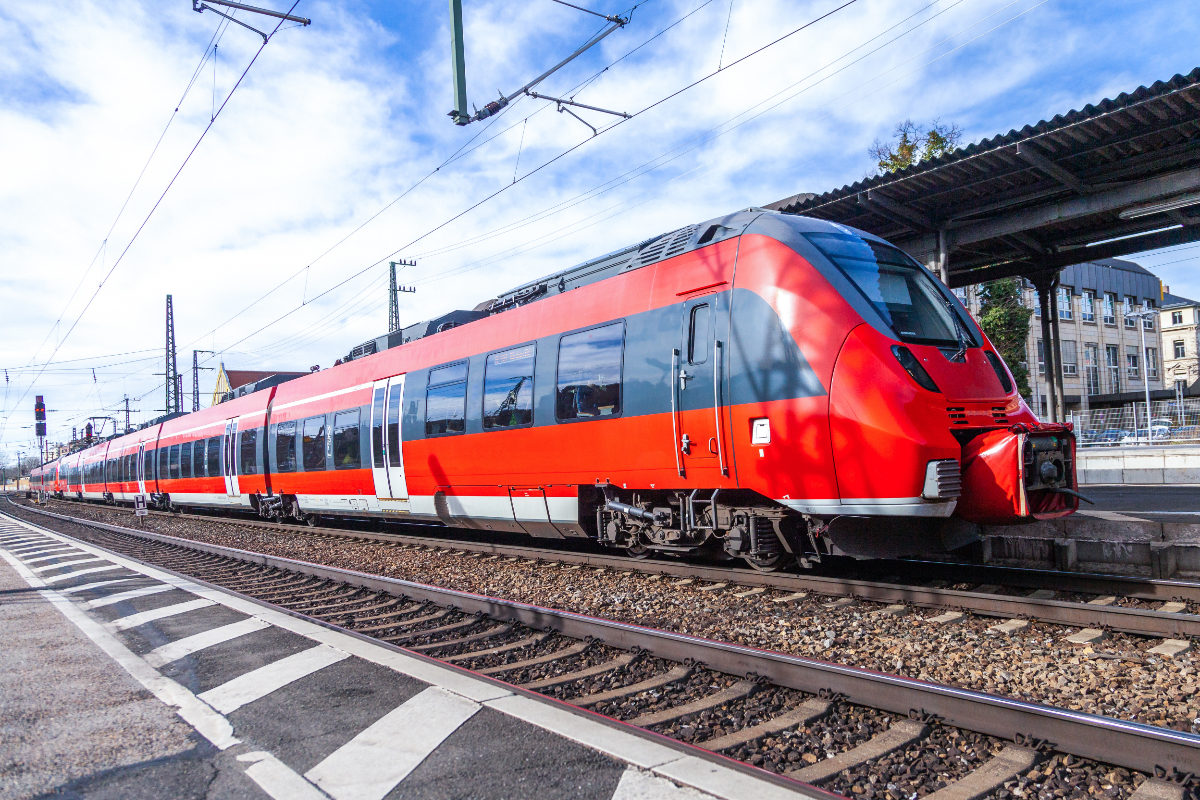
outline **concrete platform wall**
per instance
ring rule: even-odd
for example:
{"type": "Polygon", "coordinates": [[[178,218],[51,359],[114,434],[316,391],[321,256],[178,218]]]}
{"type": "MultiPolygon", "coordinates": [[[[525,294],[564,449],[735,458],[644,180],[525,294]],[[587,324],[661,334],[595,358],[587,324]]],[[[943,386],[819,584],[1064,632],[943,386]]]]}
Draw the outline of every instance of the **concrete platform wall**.
{"type": "Polygon", "coordinates": [[[1200,484],[1200,445],[1184,446],[1151,446],[1110,448],[1100,447],[1078,448],[1077,453],[1080,484],[1200,484]]]}

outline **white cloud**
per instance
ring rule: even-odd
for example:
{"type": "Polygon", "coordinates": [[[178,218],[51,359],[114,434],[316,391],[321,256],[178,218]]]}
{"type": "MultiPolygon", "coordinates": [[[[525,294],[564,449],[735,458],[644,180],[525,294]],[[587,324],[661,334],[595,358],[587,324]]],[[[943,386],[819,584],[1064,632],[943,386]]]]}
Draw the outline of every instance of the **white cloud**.
{"type": "MultiPolygon", "coordinates": [[[[449,122],[448,30],[442,6],[373,7],[327,0],[299,7],[315,24],[283,32],[269,44],[98,299],[56,355],[61,360],[162,347],[164,294],[174,294],[181,367],[191,365],[190,347],[220,350],[230,366],[292,368],[325,365],[386,327],[383,264],[245,341],[239,340],[511,182],[520,149],[520,176],[592,135],[581,123],[525,98],[492,123],[457,128],[449,122]],[[477,134],[481,147],[443,169],[327,256],[316,258],[477,134]],[[281,289],[211,335],[211,330],[293,274],[281,289]]],[[[926,5],[928,1],[860,0],[856,5],[589,143],[400,254],[421,259],[403,278],[421,288],[403,299],[405,322],[472,305],[513,285],[659,232],[804,190],[824,190],[857,180],[871,167],[865,148],[904,117],[960,122],[972,139],[989,136],[1191,66],[1165,52],[1196,33],[1178,17],[1151,54],[1114,57],[1112,46],[1129,19],[1136,42],[1152,35],[1136,10],[1052,1],[927,67],[926,62],[1038,2],[1026,0],[943,0],[898,31],[945,11],[888,47],[790,99],[767,101],[767,113],[696,147],[686,143],[828,64],[841,68],[838,58],[926,5]],[[663,154],[670,160],[608,190],[509,230],[504,226],[567,202],[663,154]]],[[[46,373],[17,408],[33,374],[13,368],[44,361],[150,209],[210,119],[214,87],[211,62],[200,73],[99,261],[86,269],[201,57],[218,19],[180,3],[104,4],[87,0],[57,5],[11,0],[0,18],[0,152],[5,153],[0,196],[0,363],[10,367],[0,447],[28,440],[32,394],[46,394],[56,436],[130,394],[147,419],[161,406],[160,361],[114,365],[131,357],[69,362],[46,373]],[[57,330],[52,325],[84,272],[83,287],[57,330]]],[[[834,2],[737,1],[713,0],[684,22],[602,75],[579,96],[583,103],[634,112],[716,68],[728,17],[727,64],[834,6],[834,2]]],[[[467,74],[471,101],[479,105],[520,86],[600,29],[602,21],[545,0],[521,4],[467,2],[467,74]]],[[[565,93],[704,0],[657,0],[637,9],[632,23],[538,89],[548,94],[565,93]]],[[[218,103],[261,42],[235,25],[221,38],[215,72],[218,103]]],[[[615,119],[581,111],[595,125],[615,119]]]]}

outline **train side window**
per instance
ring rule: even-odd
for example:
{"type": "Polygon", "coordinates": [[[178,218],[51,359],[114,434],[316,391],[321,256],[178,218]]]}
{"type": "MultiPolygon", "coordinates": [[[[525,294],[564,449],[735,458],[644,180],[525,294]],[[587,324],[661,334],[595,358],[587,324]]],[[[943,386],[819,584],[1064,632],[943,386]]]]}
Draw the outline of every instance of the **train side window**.
{"type": "Polygon", "coordinates": [[[533,417],[533,378],[536,346],[531,344],[489,355],[485,363],[483,409],[484,429],[516,427],[531,424],[533,417]]]}
{"type": "Polygon", "coordinates": [[[239,433],[240,446],[239,469],[239,474],[246,475],[257,474],[257,428],[250,428],[239,433]]]}
{"type": "Polygon", "coordinates": [[[221,466],[221,436],[209,437],[206,450],[207,468],[207,474],[211,477],[219,477],[222,475],[221,466]]]}
{"type": "Polygon", "coordinates": [[[467,383],[468,364],[464,361],[430,370],[426,407],[426,435],[437,435],[465,432],[465,406],[467,383]]]}
{"type": "Polygon", "coordinates": [[[158,457],[156,473],[158,478],[164,480],[170,477],[169,468],[169,459],[170,447],[161,447],[157,449],[158,457]]]}
{"type": "Polygon", "coordinates": [[[556,417],[560,421],[618,416],[621,411],[621,377],[624,325],[622,321],[589,330],[563,336],[560,340],[556,392],[556,417]]]}
{"type": "Polygon", "coordinates": [[[688,359],[690,364],[697,365],[706,363],[708,353],[711,348],[711,335],[712,317],[710,305],[704,304],[693,307],[690,314],[689,328],[688,359]]]}
{"type": "Polygon", "coordinates": [[[325,427],[326,420],[324,415],[305,419],[302,426],[302,435],[303,465],[305,471],[319,471],[326,469],[325,456],[325,442],[326,438],[325,427]]]}
{"type": "Polygon", "coordinates": [[[192,475],[197,478],[205,477],[205,449],[207,440],[202,439],[193,442],[192,475]]]}
{"type": "Polygon", "coordinates": [[[176,444],[169,447],[169,475],[171,479],[178,479],[180,476],[180,445],[176,444]]]}
{"type": "Polygon", "coordinates": [[[335,469],[355,469],[361,467],[360,437],[359,425],[360,419],[360,409],[356,408],[351,410],[336,413],[334,417],[333,434],[333,452],[335,469]]]}
{"type": "Polygon", "coordinates": [[[180,478],[192,478],[192,442],[186,442],[181,445],[180,466],[180,478]]]}
{"type": "Polygon", "coordinates": [[[295,472],[297,467],[296,446],[296,431],[297,423],[292,421],[278,423],[276,430],[276,471],[281,472],[295,472]]]}
{"type": "Polygon", "coordinates": [[[373,462],[374,468],[384,468],[385,464],[384,449],[384,421],[386,397],[386,386],[381,386],[375,389],[372,408],[372,442],[373,462]]]}
{"type": "Polygon", "coordinates": [[[389,390],[387,418],[388,463],[389,467],[401,467],[401,459],[400,413],[402,398],[402,386],[394,384],[389,390]]]}
{"type": "Polygon", "coordinates": [[[144,451],[143,458],[143,463],[144,481],[149,482],[154,481],[156,458],[156,450],[148,448],[144,451]]]}

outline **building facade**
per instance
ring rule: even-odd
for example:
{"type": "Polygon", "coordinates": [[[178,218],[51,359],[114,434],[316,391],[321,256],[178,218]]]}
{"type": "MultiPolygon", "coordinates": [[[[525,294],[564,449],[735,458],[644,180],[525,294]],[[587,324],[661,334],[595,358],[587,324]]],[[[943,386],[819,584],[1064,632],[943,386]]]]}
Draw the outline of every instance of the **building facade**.
{"type": "Polygon", "coordinates": [[[1165,292],[1160,317],[1161,337],[1166,388],[1173,389],[1181,396],[1186,392],[1188,387],[1200,380],[1200,303],[1165,292]]]}
{"type": "MultiPolygon", "coordinates": [[[[1161,321],[1152,317],[1145,320],[1127,318],[1125,314],[1163,307],[1163,288],[1158,278],[1138,264],[1120,259],[1103,259],[1066,268],[1061,273],[1057,299],[1061,342],[1061,359],[1067,412],[1125,404],[1143,395],[1148,381],[1151,392],[1164,389],[1160,333],[1161,321]]],[[[1041,328],[1041,313],[1036,291],[1028,283],[1023,290],[1024,303],[1034,311],[1026,351],[1030,370],[1031,406],[1039,416],[1047,416],[1045,351],[1041,328]]],[[[977,318],[981,311],[978,285],[954,290],[977,318]]]]}

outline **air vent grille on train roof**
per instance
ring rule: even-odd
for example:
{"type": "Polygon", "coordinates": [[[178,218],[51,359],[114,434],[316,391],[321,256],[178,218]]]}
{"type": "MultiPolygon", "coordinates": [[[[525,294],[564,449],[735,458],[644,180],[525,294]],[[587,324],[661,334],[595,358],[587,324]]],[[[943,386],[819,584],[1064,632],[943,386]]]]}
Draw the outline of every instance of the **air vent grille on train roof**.
{"type": "Polygon", "coordinates": [[[643,246],[638,255],[626,269],[640,268],[677,255],[686,250],[693,234],[699,229],[700,225],[691,225],[663,235],[643,246]]]}

